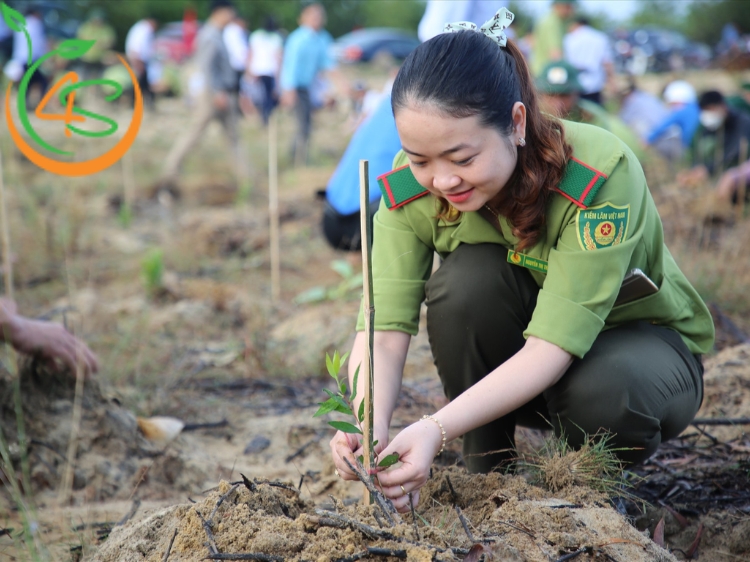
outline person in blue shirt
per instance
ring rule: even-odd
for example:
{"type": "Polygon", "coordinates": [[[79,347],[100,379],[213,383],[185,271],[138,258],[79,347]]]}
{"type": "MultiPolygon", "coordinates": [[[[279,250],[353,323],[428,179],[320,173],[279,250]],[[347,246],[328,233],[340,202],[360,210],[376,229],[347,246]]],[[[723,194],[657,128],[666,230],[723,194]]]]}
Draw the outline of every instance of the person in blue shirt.
{"type": "Polygon", "coordinates": [[[673,111],[647,136],[646,143],[652,145],[661,139],[675,126],[679,128],[679,134],[683,150],[687,150],[691,146],[692,140],[698,127],[700,111],[697,100],[697,96],[694,89],[689,83],[680,80],[670,83],[664,91],[664,99],[673,111]]]}
{"type": "Polygon", "coordinates": [[[334,248],[352,251],[361,250],[359,168],[359,160],[364,159],[369,161],[370,196],[370,210],[372,214],[377,210],[380,192],[377,188],[377,177],[391,170],[393,160],[401,147],[391,106],[391,96],[386,94],[371,114],[358,127],[326,188],[326,204],[322,222],[323,231],[327,240],[334,248]]]}
{"type": "Polygon", "coordinates": [[[321,4],[315,3],[304,8],[300,16],[300,26],[289,35],[285,47],[281,71],[280,84],[282,91],[281,104],[287,107],[294,107],[297,121],[297,129],[292,148],[292,161],[298,165],[306,163],[312,120],[312,107],[310,89],[319,73],[330,71],[334,68],[334,62],[328,52],[333,38],[324,28],[326,17],[325,10],[321,4]]]}

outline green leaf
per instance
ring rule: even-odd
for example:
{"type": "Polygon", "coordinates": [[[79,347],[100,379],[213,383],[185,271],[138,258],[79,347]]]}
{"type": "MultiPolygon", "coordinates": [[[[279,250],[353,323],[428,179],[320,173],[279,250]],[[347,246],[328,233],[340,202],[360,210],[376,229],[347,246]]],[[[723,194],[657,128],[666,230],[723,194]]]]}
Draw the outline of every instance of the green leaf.
{"type": "Polygon", "coordinates": [[[339,405],[334,398],[325,401],[321,403],[319,408],[313,417],[319,417],[335,410],[339,407],[339,405]]]}
{"type": "Polygon", "coordinates": [[[2,12],[2,16],[5,22],[12,31],[17,32],[23,31],[26,27],[26,21],[24,16],[19,12],[11,8],[7,4],[3,3],[0,6],[0,11],[2,12]]]}
{"type": "Polygon", "coordinates": [[[358,428],[351,424],[347,422],[337,421],[329,421],[328,424],[335,429],[336,429],[345,433],[354,434],[363,434],[358,428]]]}
{"type": "Polygon", "coordinates": [[[73,60],[78,58],[85,54],[94,44],[94,40],[71,39],[61,42],[56,50],[56,54],[65,59],[69,60],[73,60]]]}
{"type": "Polygon", "coordinates": [[[340,361],[342,365],[345,363],[349,356],[349,352],[345,352],[341,357],[341,359],[340,361]]]}
{"type": "Polygon", "coordinates": [[[357,395],[358,375],[359,377],[360,366],[358,365],[356,369],[354,374],[350,400],[353,404],[355,400],[357,395]]]}
{"type": "Polygon", "coordinates": [[[344,279],[349,279],[354,273],[353,268],[347,260],[333,260],[330,265],[333,270],[337,273],[344,279]]]}
{"type": "Polygon", "coordinates": [[[337,374],[340,372],[341,364],[341,362],[339,354],[337,350],[335,350],[334,353],[332,363],[334,369],[337,374]]]}
{"type": "Polygon", "coordinates": [[[324,287],[316,286],[301,293],[294,298],[294,302],[297,304],[305,304],[325,301],[328,297],[328,292],[324,287]]]}
{"type": "Polygon", "coordinates": [[[339,388],[341,395],[346,395],[347,388],[346,385],[345,381],[341,380],[339,384],[339,388]]]}
{"type": "Polygon", "coordinates": [[[363,424],[364,418],[364,405],[365,407],[364,400],[360,403],[360,405],[358,411],[358,421],[363,424]]]}
{"type": "Polygon", "coordinates": [[[332,359],[328,353],[326,353],[326,368],[328,372],[331,377],[337,380],[337,373],[334,371],[333,366],[332,359]]]}
{"type": "Polygon", "coordinates": [[[335,411],[339,412],[348,416],[352,416],[353,418],[353,413],[351,409],[347,406],[337,405],[335,411]]]}
{"type": "Polygon", "coordinates": [[[379,441],[380,440],[375,440],[376,441],[373,441],[372,446],[373,450],[375,448],[379,441]]]}
{"type": "Polygon", "coordinates": [[[389,455],[388,455],[379,461],[377,467],[389,467],[399,462],[399,453],[395,452],[389,455]]]}
{"type": "Polygon", "coordinates": [[[364,457],[365,456],[361,455],[356,459],[358,460],[360,464],[364,465],[364,457]]]}

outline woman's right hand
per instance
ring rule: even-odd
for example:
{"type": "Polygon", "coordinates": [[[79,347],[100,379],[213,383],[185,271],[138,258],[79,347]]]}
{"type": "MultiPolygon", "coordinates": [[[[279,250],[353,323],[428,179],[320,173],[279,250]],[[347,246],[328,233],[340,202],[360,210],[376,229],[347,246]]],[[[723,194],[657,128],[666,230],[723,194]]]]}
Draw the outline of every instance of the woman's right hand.
{"type": "MultiPolygon", "coordinates": [[[[363,449],[360,443],[361,436],[357,434],[347,434],[338,430],[330,442],[330,446],[335,467],[340,477],[345,480],[358,480],[358,477],[352,471],[347,464],[344,459],[347,459],[352,465],[356,467],[357,462],[356,458],[363,454],[363,449]]],[[[375,448],[375,455],[379,454],[388,444],[388,429],[382,430],[375,429],[374,434],[374,440],[378,442],[375,448]]]]}

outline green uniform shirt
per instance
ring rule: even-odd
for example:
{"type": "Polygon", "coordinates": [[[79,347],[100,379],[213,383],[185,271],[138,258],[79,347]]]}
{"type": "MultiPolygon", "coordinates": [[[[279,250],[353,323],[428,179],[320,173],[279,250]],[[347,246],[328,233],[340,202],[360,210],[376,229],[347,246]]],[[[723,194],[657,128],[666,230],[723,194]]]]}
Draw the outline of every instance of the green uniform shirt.
{"type": "Polygon", "coordinates": [[[731,96],[726,99],[727,105],[739,111],[750,115],[750,103],[742,96],[740,95],[731,96]]]}
{"type": "Polygon", "coordinates": [[[591,124],[602,128],[611,132],[626,144],[635,154],[639,161],[643,161],[647,156],[641,145],[640,141],[632,129],[618,117],[609,113],[600,105],[585,99],[579,99],[577,103],[577,108],[567,116],[569,120],[591,124]]]}
{"type": "MultiPolygon", "coordinates": [[[[553,195],[547,209],[546,228],[537,244],[520,255],[509,252],[509,257],[528,267],[540,289],[536,308],[524,335],[537,337],[557,345],[578,358],[585,355],[601,331],[633,320],[646,320],[676,329],[693,353],[707,353],[712,349],[714,334],[713,321],[704,303],[679,269],[664,243],[662,225],[639,162],[629,148],[611,133],[593,126],[563,121],[567,140],[573,148],[573,157],[583,165],[576,165],[578,177],[565,178],[581,184],[580,189],[600,186],[592,200],[586,199],[586,210],[562,194],[553,195]],[[625,274],[638,267],[660,287],[658,293],[612,308],[625,274]]],[[[436,217],[436,199],[428,194],[393,210],[387,208],[385,196],[374,219],[373,276],[374,282],[375,330],[396,330],[415,335],[418,330],[419,310],[432,266],[434,250],[444,257],[463,244],[496,243],[514,250],[517,243],[506,220],[501,217],[502,234],[477,212],[463,213],[457,221],[450,223],[436,217]]],[[[408,163],[402,151],[394,161],[394,169],[408,163]]],[[[362,330],[364,325],[361,313],[357,329],[362,330]]]]}
{"type": "Polygon", "coordinates": [[[562,56],[563,44],[563,38],[565,34],[565,21],[558,16],[552,9],[535,27],[533,33],[533,43],[532,50],[531,71],[533,76],[539,76],[547,65],[548,63],[552,62],[552,55],[557,50],[558,56],[562,56]]]}

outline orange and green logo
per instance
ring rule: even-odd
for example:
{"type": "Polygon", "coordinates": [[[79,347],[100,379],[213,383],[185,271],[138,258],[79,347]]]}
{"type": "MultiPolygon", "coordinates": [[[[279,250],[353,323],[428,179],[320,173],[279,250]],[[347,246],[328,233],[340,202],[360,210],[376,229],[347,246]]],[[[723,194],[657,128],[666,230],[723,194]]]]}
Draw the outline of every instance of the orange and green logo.
{"type": "MultiPolygon", "coordinates": [[[[132,119],[125,133],[116,145],[103,154],[84,161],[68,161],[75,153],[57,148],[44,140],[33,127],[26,104],[26,96],[32,75],[49,59],[56,56],[69,60],[75,60],[87,52],[95,42],[76,39],[62,41],[56,49],[42,56],[36,61],[32,61],[32,41],[23,15],[2,3],[0,9],[3,18],[11,31],[24,33],[28,47],[27,70],[19,82],[17,98],[17,112],[20,123],[34,144],[30,144],[18,130],[11,114],[11,91],[13,84],[9,84],[5,98],[5,115],[11,137],[22,153],[37,166],[52,173],[65,176],[83,176],[97,173],[117,162],[133,144],[141,125],[143,114],[143,103],[142,94],[135,73],[122,56],[117,56],[130,75],[134,90],[134,109],[132,119]],[[40,152],[40,148],[53,155],[49,156],[40,152]]],[[[39,119],[45,121],[60,121],[64,123],[66,136],[70,138],[74,134],[89,138],[107,137],[115,133],[119,127],[113,119],[75,106],[76,92],[87,87],[96,86],[113,88],[115,92],[105,97],[108,103],[117,99],[123,94],[123,88],[118,82],[108,79],[96,79],[80,81],[77,73],[70,71],[58,80],[44,96],[33,113],[39,119]],[[45,112],[45,108],[56,93],[59,93],[59,101],[65,112],[58,114],[45,112]],[[108,127],[103,130],[90,131],[75,125],[85,123],[89,118],[108,127]]]]}

